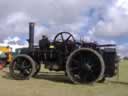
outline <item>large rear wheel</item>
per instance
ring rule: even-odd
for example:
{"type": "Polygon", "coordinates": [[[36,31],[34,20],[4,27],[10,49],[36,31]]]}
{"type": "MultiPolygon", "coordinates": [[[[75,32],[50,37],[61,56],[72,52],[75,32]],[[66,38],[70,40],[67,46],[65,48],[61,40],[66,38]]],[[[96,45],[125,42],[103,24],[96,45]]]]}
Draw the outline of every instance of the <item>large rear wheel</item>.
{"type": "Polygon", "coordinates": [[[18,80],[22,80],[29,79],[31,76],[32,78],[32,76],[35,72],[36,68],[35,67],[35,62],[30,56],[26,55],[22,54],[24,55],[19,55],[14,59],[10,65],[10,69],[9,67],[10,71],[10,75],[15,79],[18,80]]]}
{"type": "Polygon", "coordinates": [[[102,80],[100,79],[104,76],[105,64],[104,66],[104,61],[101,55],[96,51],[90,48],[80,48],[72,52],[68,58],[66,65],[66,69],[67,75],[72,82],[77,84],[78,83],[90,83],[95,82],[99,80],[102,80]]]}

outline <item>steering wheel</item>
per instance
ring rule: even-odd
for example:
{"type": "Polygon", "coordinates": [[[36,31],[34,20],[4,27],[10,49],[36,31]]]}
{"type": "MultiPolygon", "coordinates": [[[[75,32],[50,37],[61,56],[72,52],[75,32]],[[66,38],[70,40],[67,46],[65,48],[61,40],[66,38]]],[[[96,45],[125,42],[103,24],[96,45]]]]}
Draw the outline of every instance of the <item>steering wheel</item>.
{"type": "Polygon", "coordinates": [[[68,51],[68,44],[70,43],[75,44],[75,40],[72,34],[68,32],[62,32],[58,33],[55,37],[53,41],[54,41],[54,44],[61,44],[65,46],[66,51],[68,51]]]}

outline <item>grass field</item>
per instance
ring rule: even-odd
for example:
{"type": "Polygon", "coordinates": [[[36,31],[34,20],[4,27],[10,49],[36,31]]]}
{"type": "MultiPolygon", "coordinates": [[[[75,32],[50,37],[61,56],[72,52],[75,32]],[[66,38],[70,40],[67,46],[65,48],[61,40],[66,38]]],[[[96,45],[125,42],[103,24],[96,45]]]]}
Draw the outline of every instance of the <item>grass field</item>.
{"type": "Polygon", "coordinates": [[[120,64],[120,68],[119,77],[118,81],[116,77],[109,79],[107,79],[105,83],[99,84],[101,83],[97,83],[90,85],[72,85],[68,79],[64,77],[62,73],[57,74],[55,73],[51,73],[51,71],[48,75],[47,72],[39,74],[38,78],[35,79],[33,78],[29,80],[21,81],[12,80],[8,75],[8,73],[7,69],[4,69],[4,70],[0,72],[0,96],[128,96],[128,61],[122,61],[120,64]]]}

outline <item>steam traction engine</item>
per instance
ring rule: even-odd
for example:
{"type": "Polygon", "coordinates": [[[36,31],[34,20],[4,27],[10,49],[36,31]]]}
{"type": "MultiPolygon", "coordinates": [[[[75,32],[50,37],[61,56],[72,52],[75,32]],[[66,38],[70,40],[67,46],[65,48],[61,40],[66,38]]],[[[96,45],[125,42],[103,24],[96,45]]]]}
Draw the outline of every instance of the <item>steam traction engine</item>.
{"type": "Polygon", "coordinates": [[[23,80],[28,79],[33,76],[36,76],[37,74],[40,70],[41,63],[42,61],[46,69],[57,71],[63,71],[65,72],[67,77],[74,83],[88,83],[105,80],[106,77],[112,77],[117,74],[116,73],[117,65],[116,58],[117,58],[115,45],[108,44],[106,45],[100,45],[96,43],[88,43],[83,41],[77,42],[71,33],[67,32],[61,32],[57,34],[52,42],[45,36],[42,36],[42,38],[39,42],[39,46],[34,46],[34,23],[30,23],[29,26],[29,47],[27,48],[22,48],[20,51],[18,56],[14,59],[10,65],[10,73],[13,78],[19,80],[23,80]]]}

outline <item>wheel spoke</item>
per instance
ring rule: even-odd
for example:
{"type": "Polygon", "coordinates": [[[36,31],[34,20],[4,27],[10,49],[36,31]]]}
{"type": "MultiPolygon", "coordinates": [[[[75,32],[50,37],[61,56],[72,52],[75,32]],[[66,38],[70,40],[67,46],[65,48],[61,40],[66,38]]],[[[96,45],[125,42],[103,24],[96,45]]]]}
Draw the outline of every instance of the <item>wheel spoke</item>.
{"type": "Polygon", "coordinates": [[[11,75],[14,79],[20,79],[21,80],[26,79],[32,76],[35,71],[34,69],[33,71],[34,67],[34,61],[32,61],[32,60],[29,56],[25,55],[20,55],[16,57],[12,63],[10,67],[10,71],[11,75]]]}
{"type": "Polygon", "coordinates": [[[29,70],[25,69],[24,71],[24,75],[29,75],[31,71],[28,69],[29,70]]]}
{"type": "Polygon", "coordinates": [[[87,79],[88,81],[92,81],[96,79],[96,78],[92,70],[88,70],[87,72],[88,74],[87,75],[87,79]]]}
{"type": "Polygon", "coordinates": [[[64,42],[65,41],[62,33],[61,36],[62,42],[64,42]]]}
{"type": "Polygon", "coordinates": [[[23,69],[27,69],[32,68],[32,66],[28,64],[29,65],[25,65],[23,69]]]}
{"type": "Polygon", "coordinates": [[[70,39],[71,35],[70,34],[66,40],[67,41],[70,39]]]}

